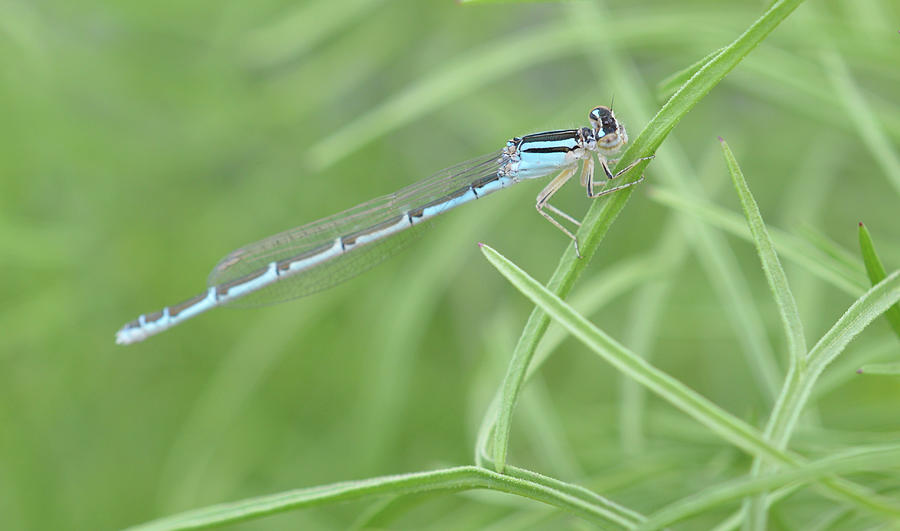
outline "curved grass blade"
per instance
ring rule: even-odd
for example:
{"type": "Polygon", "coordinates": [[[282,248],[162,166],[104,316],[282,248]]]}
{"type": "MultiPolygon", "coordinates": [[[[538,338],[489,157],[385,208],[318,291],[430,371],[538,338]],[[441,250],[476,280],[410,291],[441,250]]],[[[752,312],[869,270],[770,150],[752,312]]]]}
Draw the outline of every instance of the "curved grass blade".
{"type": "Polygon", "coordinates": [[[858,134],[896,191],[900,194],[900,157],[887,136],[882,125],[854,81],[852,75],[847,66],[839,54],[835,52],[823,54],[823,62],[828,76],[834,88],[833,93],[838,95],[846,110],[845,117],[855,125],[858,134]]]}
{"type": "MultiPolygon", "coordinates": [[[[769,226],[769,231],[776,248],[780,255],[802,267],[817,277],[850,295],[857,297],[867,289],[866,283],[861,271],[859,272],[803,240],[781,230],[769,226]]],[[[662,187],[654,187],[647,193],[651,199],[667,206],[693,215],[722,230],[749,241],[753,237],[740,215],[718,206],[662,187]]]]}
{"type": "Polygon", "coordinates": [[[743,496],[764,492],[782,487],[815,482],[831,475],[882,469],[886,462],[897,462],[900,458],[900,445],[888,445],[869,448],[857,448],[794,468],[758,477],[746,477],[710,486],[702,491],[679,500],[661,509],[650,516],[638,529],[643,530],[661,529],[696,514],[718,507],[727,502],[738,499],[743,496]]]}
{"type": "MultiPolygon", "coordinates": [[[[868,276],[872,284],[875,285],[886,277],[886,271],[880,259],[875,250],[873,241],[868,230],[861,221],[859,224],[859,240],[861,252],[868,276]]],[[[896,334],[900,337],[900,305],[894,305],[885,313],[885,317],[896,334]]]]}
{"type": "MultiPolygon", "coordinates": [[[[763,457],[772,462],[794,466],[803,466],[807,461],[794,453],[775,446],[757,430],[742,420],[732,415],[627,349],[596,327],[557,296],[497,252],[484,244],[480,244],[484,255],[513,285],[547,314],[564,326],[574,336],[617,369],[646,387],[711,430],[722,438],[754,456],[763,457]]],[[[821,348],[822,356],[829,356],[834,349],[841,349],[873,319],[900,298],[900,271],[893,274],[857,301],[833,329],[813,351],[821,348]]],[[[895,500],[885,498],[864,487],[843,479],[830,477],[822,482],[830,492],[860,508],[864,508],[886,517],[900,520],[900,509],[895,500]]]]}
{"type": "Polygon", "coordinates": [[[817,376],[840,354],[850,341],[874,320],[900,300],[900,270],[896,270],[874,286],[865,294],[852,304],[837,322],[819,341],[810,351],[808,357],[811,372],[817,376]]]}
{"type": "MultiPolygon", "coordinates": [[[[370,497],[441,491],[448,492],[476,489],[485,489],[508,493],[542,502],[570,512],[599,526],[605,526],[611,524],[631,528],[638,522],[622,514],[572,496],[557,489],[537,481],[502,475],[480,467],[467,466],[432,471],[380,477],[293,490],[275,494],[215,505],[182,513],[130,528],[134,530],[150,531],[180,529],[195,529],[239,522],[296,509],[370,497]]],[[[533,474],[532,479],[539,479],[543,476],[533,474]]]]}
{"type": "MultiPolygon", "coordinates": [[[[622,156],[616,168],[623,168],[638,158],[653,154],[679,121],[748,54],[774,30],[804,0],[779,0],[740,36],[711,61],[705,65],[670,99],[637,137],[622,156]]],[[[633,189],[629,187],[601,202],[594,202],[582,222],[582,228],[576,233],[585,259],[577,259],[573,246],[569,246],[559,262],[547,286],[556,296],[564,297],[570,292],[575,282],[588,263],[614,220],[624,207],[633,189]]],[[[514,351],[503,385],[503,395],[494,432],[494,461],[498,471],[502,471],[506,463],[509,434],[514,406],[532,356],[550,321],[548,316],[538,307],[531,313],[514,351]]],[[[638,179],[647,163],[643,161],[627,176],[622,184],[638,179]]]]}
{"type": "MultiPolygon", "coordinates": [[[[664,222],[665,230],[659,241],[657,262],[669,265],[669,271],[674,271],[686,251],[685,244],[691,246],[713,289],[725,309],[732,328],[740,344],[740,349],[766,401],[774,402],[783,379],[757,308],[752,306],[749,285],[739,269],[736,258],[722,235],[698,220],[672,213],[674,222],[664,222]]],[[[602,48],[599,52],[585,54],[592,65],[598,83],[612,83],[619,100],[629,109],[628,114],[643,123],[649,120],[654,99],[635,64],[622,54],[611,48],[602,48]]],[[[676,139],[669,139],[665,157],[654,161],[654,180],[658,179],[688,196],[703,197],[715,192],[706,178],[713,178],[711,172],[705,171],[706,176],[699,175],[676,139]],[[698,175],[695,179],[683,178],[691,175],[698,175]]],[[[623,423],[621,430],[624,448],[632,447],[641,417],[630,404],[644,395],[645,389],[626,378],[622,383],[623,396],[619,416],[623,423]]],[[[629,328],[630,338],[657,335],[650,330],[654,317],[665,297],[657,286],[648,285],[640,288],[636,298],[648,297],[651,292],[656,293],[640,304],[656,302],[640,308],[633,302],[632,307],[647,319],[628,318],[632,323],[629,328]]],[[[593,21],[612,16],[609,10],[590,4],[571,10],[570,16],[583,32],[593,32],[593,21]]],[[[651,351],[645,348],[633,348],[645,355],[652,355],[651,351]]],[[[628,338],[627,345],[639,345],[628,338]]]]}
{"type": "Polygon", "coordinates": [[[753,455],[763,455],[778,461],[792,461],[788,454],[769,445],[754,428],[723,410],[707,399],[651,365],[597,328],[563,301],[489,246],[480,244],[483,253],[491,264],[495,267],[521,292],[567,329],[573,335],[623,373],[639,382],[733,444],[753,455]]]}
{"type": "Polygon", "coordinates": [[[807,351],[806,343],[797,305],[789,286],[785,273],[781,265],[772,240],[769,235],[757,205],[735,158],[727,143],[720,138],[721,145],[734,185],[739,197],[760,261],[781,316],[789,348],[790,360],[792,364],[802,363],[807,351]]]}
{"type": "Polygon", "coordinates": [[[657,100],[664,101],[677,91],[679,87],[683,86],[704,65],[709,62],[724,50],[724,47],[709,54],[696,62],[681,70],[677,71],[665,78],[657,84],[656,93],[657,100]]]}

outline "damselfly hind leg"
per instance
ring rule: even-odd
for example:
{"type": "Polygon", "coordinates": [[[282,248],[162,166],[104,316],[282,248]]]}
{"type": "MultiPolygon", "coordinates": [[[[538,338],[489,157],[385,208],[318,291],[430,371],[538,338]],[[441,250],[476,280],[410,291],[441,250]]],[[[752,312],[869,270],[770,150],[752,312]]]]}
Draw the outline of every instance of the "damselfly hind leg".
{"type": "Polygon", "coordinates": [[[538,194],[535,206],[539,214],[544,217],[569,237],[573,240],[576,254],[580,259],[581,257],[578,241],[575,235],[549,214],[546,209],[573,223],[577,226],[582,225],[577,220],[548,203],[549,199],[577,172],[577,166],[573,166],[565,169],[558,175],[538,194]]]}

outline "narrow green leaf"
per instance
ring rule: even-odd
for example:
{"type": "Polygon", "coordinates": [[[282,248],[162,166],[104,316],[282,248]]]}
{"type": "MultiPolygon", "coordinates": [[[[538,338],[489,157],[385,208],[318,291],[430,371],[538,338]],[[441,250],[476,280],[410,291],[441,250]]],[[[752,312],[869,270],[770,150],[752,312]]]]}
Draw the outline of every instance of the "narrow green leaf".
{"type": "Polygon", "coordinates": [[[900,299],[900,269],[887,277],[854,302],[850,307],[808,353],[806,370],[791,371],[782,394],[769,420],[766,433],[771,441],[780,447],[785,446],[818,378],[827,366],[844,350],[851,340],[859,334],[872,322],[900,299]]]}
{"type": "MultiPolygon", "coordinates": [[[[860,333],[875,319],[900,300],[900,271],[896,271],[855,301],[835,324],[810,351],[806,358],[806,365],[792,365],[786,379],[782,392],[770,417],[765,430],[766,437],[779,448],[786,447],[801,413],[808,402],[814,386],[825,367],[835,359],[846,347],[853,338],[860,333]]],[[[765,528],[765,499],[756,496],[750,505],[750,518],[755,528],[765,528]]],[[[755,475],[763,469],[762,461],[758,458],[754,461],[753,470],[755,475]]]]}
{"type": "MultiPolygon", "coordinates": [[[[770,227],[769,232],[780,255],[802,267],[817,277],[850,295],[858,298],[867,288],[867,283],[863,274],[847,267],[842,263],[803,240],[783,231],[770,227]]],[[[655,187],[648,191],[648,196],[653,200],[670,207],[695,216],[716,227],[743,239],[752,239],[749,229],[740,215],[708,202],[661,187],[655,187]]]]}
{"type": "Polygon", "coordinates": [[[859,374],[874,375],[891,375],[900,376],[900,362],[895,363],[869,364],[864,365],[857,371],[859,374]]]}
{"type": "Polygon", "coordinates": [[[775,247],[740,168],[726,141],[720,138],[722,149],[736,190],[740,199],[745,216],[765,274],[779,311],[787,340],[791,362],[801,366],[807,350],[803,329],[797,306],[776,252],[775,247]]]}
{"type": "Polygon", "coordinates": [[[664,101],[681,87],[707,63],[723,51],[724,47],[711,53],[685,68],[676,72],[665,78],[657,84],[657,100],[664,101]]]}
{"type": "MultiPolygon", "coordinates": [[[[826,256],[836,264],[840,265],[844,271],[853,272],[855,276],[862,277],[865,273],[865,268],[859,259],[858,255],[848,250],[824,234],[819,230],[806,224],[799,226],[796,232],[796,236],[809,244],[821,253],[821,256],[826,256]]],[[[865,289],[869,288],[872,284],[866,284],[865,289]]]]}
{"type": "Polygon", "coordinates": [[[793,462],[787,454],[770,446],[754,428],[721,409],[707,399],[651,365],[645,360],[627,349],[592,324],[563,301],[489,246],[480,244],[483,254],[514,286],[575,336],[616,368],[668,401],[725,439],[753,455],[762,455],[778,461],[793,462]]]}
{"type": "Polygon", "coordinates": [[[760,493],[790,485],[807,484],[832,475],[871,470],[877,470],[884,467],[886,462],[897,462],[900,457],[900,444],[867,448],[857,448],[794,468],[758,477],[745,477],[711,486],[697,493],[683,498],[661,509],[650,516],[638,529],[643,530],[662,529],[688,517],[720,506],[725,503],[751,494],[760,493]]]}
{"type": "MultiPolygon", "coordinates": [[[[596,327],[554,294],[490,247],[480,244],[483,253],[491,264],[527,297],[551,317],[568,329],[573,335],[614,367],[660,396],[723,438],[752,455],[783,464],[802,465],[807,463],[802,457],[775,446],[753,427],[732,415],[627,349],[596,327]]],[[[900,517],[900,508],[895,501],[884,498],[866,488],[840,478],[831,478],[822,481],[830,492],[856,505],[896,519],[900,517]]],[[[886,310],[885,301],[900,299],[900,270],[856,302],[847,313],[852,315],[873,313],[886,310]]],[[[849,325],[848,334],[865,323],[854,323],[849,325]]]]}
{"type": "Polygon", "coordinates": [[[607,526],[611,523],[622,527],[631,528],[645,517],[634,518],[638,513],[628,510],[611,510],[606,506],[584,501],[587,496],[575,497],[552,486],[566,485],[556,480],[544,482],[545,477],[531,472],[528,479],[499,474],[481,467],[467,466],[433,471],[380,477],[293,490],[239,501],[215,505],[178,514],[131,528],[144,531],[155,530],[194,529],[234,523],[296,509],[370,497],[441,491],[448,492],[475,489],[487,489],[533,499],[573,513],[599,526],[607,526]]]}
{"type": "Polygon", "coordinates": [[[900,157],[884,130],[884,126],[871,108],[855,82],[849,69],[839,54],[835,52],[823,53],[823,61],[826,72],[833,86],[832,92],[838,96],[846,111],[845,118],[855,126],[857,132],[863,143],[880,166],[885,175],[898,193],[900,193],[900,157]]]}
{"type": "MultiPolygon", "coordinates": [[[[872,284],[875,285],[886,277],[886,271],[874,247],[874,243],[868,230],[861,221],[859,224],[859,239],[862,256],[868,276],[872,284]]],[[[885,317],[888,321],[896,334],[900,337],[900,304],[892,306],[885,314],[885,317]]]]}
{"type": "MultiPolygon", "coordinates": [[[[748,54],[795,9],[801,4],[803,0],[779,0],[721,53],[703,67],[667,102],[622,155],[616,168],[622,168],[641,157],[653,154],[677,123],[748,54]]],[[[572,246],[568,247],[547,285],[550,290],[560,297],[568,295],[581,273],[587,265],[612,223],[624,207],[633,189],[629,188],[611,196],[605,201],[594,202],[582,222],[582,226],[577,235],[585,258],[577,258],[572,246]]],[[[498,471],[502,471],[506,463],[509,435],[515,403],[532,356],[549,323],[549,318],[538,307],[531,313],[514,351],[503,385],[503,393],[494,434],[494,461],[498,471]]],[[[624,183],[638,179],[647,163],[643,161],[628,175],[622,177],[624,183]]]]}
{"type": "MultiPolygon", "coordinates": [[[[691,246],[727,316],[740,345],[740,350],[767,401],[775,401],[783,377],[776,361],[758,309],[753,305],[748,285],[724,236],[697,220],[674,214],[672,220],[663,222],[664,231],[658,241],[656,262],[667,265],[668,277],[680,266],[688,250],[684,244],[691,246]]],[[[596,52],[586,51],[585,58],[592,66],[597,84],[612,83],[617,99],[628,112],[629,120],[635,117],[640,122],[646,122],[655,111],[652,103],[655,99],[636,64],[628,55],[614,48],[604,47],[596,52]]],[[[713,192],[721,180],[711,181],[713,173],[705,169],[702,175],[691,165],[682,145],[675,139],[668,139],[665,157],[654,160],[652,179],[654,184],[664,182],[688,196],[703,197],[713,192]]],[[[645,318],[631,318],[626,343],[644,355],[653,354],[650,350],[639,348],[643,337],[652,338],[658,335],[651,328],[656,320],[656,311],[665,298],[656,286],[644,286],[634,297],[641,298],[657,292],[641,305],[651,301],[657,302],[641,308],[636,300],[631,306],[645,318]]],[[[627,440],[637,437],[642,416],[626,411],[634,400],[642,400],[646,390],[627,379],[623,382],[620,418],[623,422],[621,437],[624,448],[640,450],[627,440]]],[[[596,2],[570,10],[570,17],[583,32],[593,32],[594,20],[609,19],[616,15],[596,2]]],[[[581,309],[573,300],[573,307],[581,309]]]]}
{"type": "Polygon", "coordinates": [[[892,273],[873,287],[853,304],[811,350],[808,356],[811,371],[815,369],[816,376],[842,352],[849,342],[872,322],[900,300],[900,269],[892,273]]]}

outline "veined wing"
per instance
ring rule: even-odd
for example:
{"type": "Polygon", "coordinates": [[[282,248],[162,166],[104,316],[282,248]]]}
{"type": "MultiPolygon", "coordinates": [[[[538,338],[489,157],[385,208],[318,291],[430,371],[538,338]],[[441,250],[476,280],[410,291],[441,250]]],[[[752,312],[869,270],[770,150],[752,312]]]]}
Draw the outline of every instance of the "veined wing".
{"type": "MultiPolygon", "coordinates": [[[[501,153],[499,151],[452,166],[395,193],[377,198],[342,212],[269,237],[231,252],[214,267],[208,279],[209,287],[237,282],[266,270],[270,264],[325,252],[336,246],[342,246],[341,240],[399,220],[413,210],[452,193],[481,179],[496,175],[501,163],[501,153]]],[[[401,249],[419,233],[421,224],[407,227],[390,236],[339,252],[335,251],[331,257],[295,275],[287,276],[274,283],[237,300],[237,304],[261,305],[296,298],[330,287],[366,270],[401,249]]]]}

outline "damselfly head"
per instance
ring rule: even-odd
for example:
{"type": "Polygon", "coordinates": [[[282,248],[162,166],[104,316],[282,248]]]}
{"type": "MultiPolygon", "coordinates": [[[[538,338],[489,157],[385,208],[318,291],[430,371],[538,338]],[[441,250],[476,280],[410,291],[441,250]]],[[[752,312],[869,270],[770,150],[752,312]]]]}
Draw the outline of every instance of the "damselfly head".
{"type": "Polygon", "coordinates": [[[598,106],[591,110],[589,117],[595,133],[599,147],[606,150],[616,150],[628,141],[624,126],[617,121],[611,108],[604,106],[598,106]]]}

